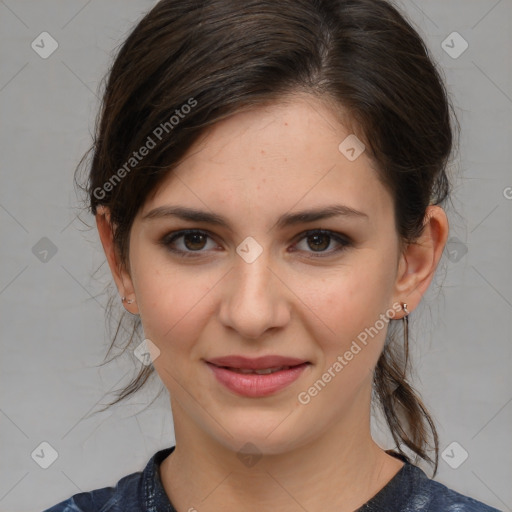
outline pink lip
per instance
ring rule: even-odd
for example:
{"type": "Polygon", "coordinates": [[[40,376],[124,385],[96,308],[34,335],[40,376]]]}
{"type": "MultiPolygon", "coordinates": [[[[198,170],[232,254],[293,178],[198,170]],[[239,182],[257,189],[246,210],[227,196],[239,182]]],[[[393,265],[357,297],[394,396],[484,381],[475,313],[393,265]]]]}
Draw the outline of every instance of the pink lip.
{"type": "MultiPolygon", "coordinates": [[[[283,389],[299,378],[302,373],[309,365],[309,363],[301,361],[294,363],[292,359],[288,358],[278,358],[279,360],[276,365],[277,359],[271,355],[270,364],[268,363],[269,359],[261,358],[254,360],[248,360],[244,357],[245,363],[238,358],[235,363],[234,356],[230,361],[230,368],[237,368],[260,369],[277,367],[282,366],[292,366],[288,369],[282,370],[269,374],[260,375],[256,374],[245,374],[239,373],[231,369],[218,366],[207,360],[207,365],[212,371],[217,380],[233,392],[239,395],[249,397],[263,397],[271,395],[283,389]],[[247,364],[258,365],[248,367],[247,364]],[[285,360],[288,364],[281,362],[285,360]],[[238,364],[242,366],[234,366],[238,364]]],[[[224,364],[227,359],[223,359],[224,364]]]]}

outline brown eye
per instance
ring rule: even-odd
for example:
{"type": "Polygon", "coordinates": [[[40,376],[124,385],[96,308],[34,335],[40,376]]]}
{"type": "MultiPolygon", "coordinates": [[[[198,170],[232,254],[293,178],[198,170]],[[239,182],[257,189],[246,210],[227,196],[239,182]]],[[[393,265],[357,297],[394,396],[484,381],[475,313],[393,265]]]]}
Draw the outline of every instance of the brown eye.
{"type": "Polygon", "coordinates": [[[342,251],[352,245],[351,240],[347,237],[338,233],[327,230],[311,230],[303,234],[299,243],[295,245],[300,251],[308,253],[308,257],[326,257],[342,251]],[[300,246],[304,239],[306,242],[301,249],[300,246]],[[334,249],[328,250],[327,249],[333,246],[334,246],[334,249]]]}
{"type": "Polygon", "coordinates": [[[183,257],[193,257],[200,256],[206,253],[209,249],[213,249],[216,245],[209,234],[205,232],[197,230],[185,230],[166,235],[160,242],[166,249],[183,257]],[[213,246],[207,247],[209,239],[213,246]]]}
{"type": "Polygon", "coordinates": [[[307,245],[313,249],[322,251],[329,247],[330,243],[330,239],[331,237],[323,233],[317,234],[308,236],[307,238],[310,243],[307,245]]]}
{"type": "Polygon", "coordinates": [[[198,233],[188,233],[183,235],[183,239],[185,247],[190,250],[194,251],[202,249],[206,243],[207,236],[202,233],[196,232],[198,233]]]}

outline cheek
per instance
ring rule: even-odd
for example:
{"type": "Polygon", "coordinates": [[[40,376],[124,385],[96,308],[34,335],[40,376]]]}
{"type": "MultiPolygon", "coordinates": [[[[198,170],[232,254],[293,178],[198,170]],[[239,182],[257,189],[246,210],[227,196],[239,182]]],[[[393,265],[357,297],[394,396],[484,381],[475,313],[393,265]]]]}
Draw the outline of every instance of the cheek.
{"type": "Polygon", "coordinates": [[[185,401],[188,394],[182,394],[182,388],[186,388],[187,376],[191,374],[190,364],[203,355],[195,352],[199,349],[194,341],[199,339],[211,312],[206,310],[208,306],[208,287],[201,286],[192,279],[186,279],[181,275],[161,277],[156,275],[148,277],[139,291],[141,303],[140,314],[145,337],[151,340],[159,349],[159,356],[153,361],[153,365],[160,378],[173,397],[181,397],[185,401]]]}
{"type": "Polygon", "coordinates": [[[321,286],[309,287],[309,293],[306,286],[303,290],[308,298],[305,302],[326,327],[327,336],[322,336],[320,340],[327,358],[333,359],[348,350],[354,340],[368,341],[367,345],[360,343],[363,349],[357,358],[373,360],[378,357],[384,341],[388,323],[379,320],[392,306],[391,302],[394,280],[393,257],[390,253],[388,258],[383,258],[382,253],[378,254],[368,250],[366,254],[361,253],[357,255],[357,263],[340,268],[328,278],[322,281],[321,286]],[[373,329],[377,321],[378,334],[373,329]],[[372,336],[367,334],[370,329],[372,336]],[[316,290],[313,294],[310,290],[316,290]]]}
{"type": "Polygon", "coordinates": [[[390,320],[382,320],[381,315],[389,314],[390,307],[388,290],[390,289],[389,266],[387,271],[375,260],[373,265],[367,260],[364,265],[364,271],[360,273],[354,265],[339,273],[337,278],[326,281],[314,297],[310,295],[307,304],[315,304],[314,311],[320,322],[310,317],[317,327],[313,335],[319,348],[318,371],[310,382],[311,387],[302,390],[307,397],[322,396],[313,403],[319,414],[325,414],[325,403],[338,404],[330,412],[335,416],[347,408],[362,390],[368,390],[373,380],[373,372],[382,351],[390,320]]]}
{"type": "Polygon", "coordinates": [[[145,336],[156,344],[161,352],[162,360],[170,359],[172,354],[182,351],[191,352],[190,341],[197,338],[212,313],[209,309],[208,295],[216,281],[206,275],[202,278],[194,277],[193,270],[175,269],[164,269],[156,264],[152,266],[147,266],[134,273],[136,277],[135,284],[140,315],[145,336]]]}

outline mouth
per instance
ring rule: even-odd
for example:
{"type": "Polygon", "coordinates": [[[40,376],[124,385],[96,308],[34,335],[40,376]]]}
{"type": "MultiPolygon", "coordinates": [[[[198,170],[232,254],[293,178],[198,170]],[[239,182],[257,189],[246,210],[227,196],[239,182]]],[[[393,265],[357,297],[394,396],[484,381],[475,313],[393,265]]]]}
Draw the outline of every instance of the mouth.
{"type": "Polygon", "coordinates": [[[260,369],[255,370],[251,369],[243,368],[236,368],[224,366],[219,366],[217,367],[222,368],[238,373],[245,374],[249,374],[266,375],[274,373],[285,370],[289,370],[290,368],[294,368],[300,365],[296,365],[292,366],[284,366],[272,368],[260,369]]]}
{"type": "Polygon", "coordinates": [[[231,372],[241,373],[245,375],[253,374],[258,375],[269,375],[272,373],[281,372],[279,371],[289,370],[290,368],[294,368],[310,363],[302,363],[297,365],[289,366],[278,366],[274,368],[263,368],[258,370],[254,370],[250,368],[233,368],[229,366],[223,366],[213,365],[223,369],[233,371],[231,372]]]}
{"type": "Polygon", "coordinates": [[[274,394],[284,389],[298,379],[311,364],[310,362],[294,358],[285,358],[278,356],[268,356],[256,359],[249,359],[231,355],[229,358],[220,358],[204,361],[211,370],[216,380],[228,389],[238,395],[248,397],[263,397],[274,394]]]}
{"type": "Polygon", "coordinates": [[[310,362],[303,359],[277,355],[270,355],[253,358],[237,355],[232,355],[208,359],[207,362],[216,366],[229,369],[245,371],[246,370],[264,370],[267,372],[278,371],[281,369],[286,369],[310,362]]]}

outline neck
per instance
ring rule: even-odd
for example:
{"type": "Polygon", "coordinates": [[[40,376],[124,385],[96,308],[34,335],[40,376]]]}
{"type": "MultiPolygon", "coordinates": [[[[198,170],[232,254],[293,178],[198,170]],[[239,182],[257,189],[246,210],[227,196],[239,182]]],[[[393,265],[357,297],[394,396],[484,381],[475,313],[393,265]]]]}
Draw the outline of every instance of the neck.
{"type": "Polygon", "coordinates": [[[227,512],[242,510],[249,512],[274,509],[286,512],[302,509],[311,512],[350,512],[360,507],[388,483],[403,465],[401,461],[385,453],[371,438],[369,411],[366,418],[354,417],[350,423],[340,422],[332,426],[323,436],[278,454],[266,454],[241,462],[236,451],[222,444],[191,423],[184,423],[179,419],[184,417],[174,403],[173,414],[175,427],[176,447],[172,454],[163,461],[160,470],[161,479],[166,493],[177,510],[205,512],[223,510],[227,512]]]}

